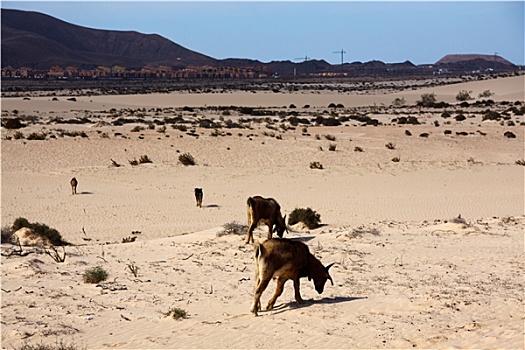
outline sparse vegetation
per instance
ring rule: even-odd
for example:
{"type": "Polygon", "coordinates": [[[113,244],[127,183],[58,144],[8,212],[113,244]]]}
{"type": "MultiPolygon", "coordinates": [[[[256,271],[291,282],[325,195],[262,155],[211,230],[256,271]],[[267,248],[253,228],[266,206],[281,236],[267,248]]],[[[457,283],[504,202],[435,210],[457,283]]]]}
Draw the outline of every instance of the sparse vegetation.
{"type": "Polygon", "coordinates": [[[171,308],[168,312],[164,313],[165,316],[170,317],[171,317],[176,320],[186,319],[188,316],[187,312],[184,310],[180,308],[174,307],[176,308],[171,308]]]}
{"type": "Polygon", "coordinates": [[[108,273],[100,266],[95,266],[97,267],[90,268],[85,271],[83,275],[83,279],[84,283],[88,283],[92,284],[97,283],[104,281],[108,278],[108,273]]]}
{"type": "Polygon", "coordinates": [[[400,97],[402,98],[395,98],[392,104],[395,107],[401,107],[406,105],[406,101],[405,101],[404,97],[400,97]]]}
{"type": "Polygon", "coordinates": [[[189,153],[184,153],[179,156],[179,162],[184,165],[187,166],[194,166],[196,163],[194,157],[189,153]]]}
{"type": "Polygon", "coordinates": [[[14,243],[13,236],[14,231],[13,230],[11,226],[6,225],[1,228],[1,243],[14,243]]]}
{"type": "Polygon", "coordinates": [[[152,160],[146,155],[144,155],[140,157],[138,161],[140,164],[151,163],[152,163],[152,160]]]}
{"type": "Polygon", "coordinates": [[[329,145],[329,151],[336,151],[336,149],[337,145],[332,143],[329,145]]]}
{"type": "Polygon", "coordinates": [[[472,93],[472,91],[460,90],[458,94],[456,96],[456,100],[459,101],[467,101],[473,99],[470,94],[472,93]]]}
{"type": "Polygon", "coordinates": [[[219,232],[216,233],[217,237],[221,237],[227,235],[245,235],[248,230],[248,226],[237,222],[236,221],[232,221],[223,225],[223,230],[219,232]]]}
{"type": "Polygon", "coordinates": [[[390,143],[385,144],[385,147],[390,150],[394,150],[396,148],[394,144],[392,142],[388,142],[390,143]]]}
{"type": "Polygon", "coordinates": [[[325,137],[325,138],[330,141],[336,141],[336,137],[333,135],[327,134],[323,136],[325,137]]]}
{"type": "Polygon", "coordinates": [[[357,152],[364,152],[363,148],[362,148],[358,146],[356,146],[355,148],[354,146],[354,151],[357,152]]]}
{"type": "Polygon", "coordinates": [[[378,236],[380,235],[380,231],[376,228],[366,228],[362,226],[360,226],[356,228],[346,234],[346,238],[347,237],[351,239],[360,238],[367,234],[373,235],[374,236],[378,236]]]}
{"type": "Polygon", "coordinates": [[[310,169],[318,169],[322,170],[323,169],[323,165],[319,162],[317,161],[315,161],[310,163],[310,169]]]}
{"type": "Polygon", "coordinates": [[[296,208],[289,214],[288,225],[292,225],[296,224],[300,222],[304,223],[309,229],[314,229],[320,227],[320,214],[310,208],[296,208]]]}
{"type": "Polygon", "coordinates": [[[418,106],[429,107],[433,107],[436,102],[436,98],[435,93],[425,93],[421,95],[421,99],[416,102],[418,106]]]}
{"type": "Polygon", "coordinates": [[[40,237],[47,241],[54,246],[60,246],[69,245],[69,243],[63,240],[59,232],[55,229],[51,228],[45,224],[37,223],[30,223],[26,218],[20,217],[13,222],[12,231],[15,232],[24,227],[31,229],[31,233],[35,235],[36,237],[40,237]]]}
{"type": "Polygon", "coordinates": [[[493,96],[495,94],[493,93],[489,90],[485,90],[477,96],[480,98],[488,98],[493,96]]]}
{"type": "MultiPolygon", "coordinates": [[[[40,343],[36,344],[32,344],[25,342],[19,347],[14,347],[14,350],[79,350],[78,346],[73,343],[67,343],[63,340],[58,340],[53,344],[46,344],[40,343]]],[[[88,348],[80,348],[82,350],[84,350],[88,348]]]]}

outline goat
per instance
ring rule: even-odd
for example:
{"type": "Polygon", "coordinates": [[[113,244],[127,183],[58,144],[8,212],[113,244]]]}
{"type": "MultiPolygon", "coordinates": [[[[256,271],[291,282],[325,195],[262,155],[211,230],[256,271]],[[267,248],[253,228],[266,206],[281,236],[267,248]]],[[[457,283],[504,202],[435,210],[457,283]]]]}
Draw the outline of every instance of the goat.
{"type": "Polygon", "coordinates": [[[78,182],[76,178],[74,176],[70,181],[70,183],[72,191],[72,195],[75,195],[77,192],[77,188],[78,182]]]}
{"type": "Polygon", "coordinates": [[[253,236],[253,231],[260,222],[265,223],[268,227],[268,239],[272,239],[272,233],[276,231],[278,236],[282,238],[285,230],[287,231],[285,222],[286,216],[282,217],[280,210],[280,205],[272,198],[264,198],[260,196],[255,196],[253,197],[249,197],[247,201],[248,227],[249,226],[245,243],[247,244],[254,241],[253,236]]]}
{"type": "Polygon", "coordinates": [[[287,239],[269,239],[262,243],[256,242],[255,247],[256,275],[256,284],[251,312],[257,316],[257,312],[261,310],[260,298],[272,278],[276,278],[277,286],[274,294],[267,304],[267,310],[271,310],[275,304],[276,300],[282,293],[285,282],[289,279],[293,280],[295,295],[295,300],[299,303],[303,303],[300,293],[300,277],[308,277],[308,280],[313,280],[316,291],[320,294],[323,292],[326,281],[330,280],[333,286],[333,280],[329,274],[329,270],[333,263],[325,267],[313,254],[311,254],[307,245],[301,242],[287,239]]]}
{"type": "Polygon", "coordinates": [[[201,188],[195,188],[194,191],[195,192],[196,204],[198,207],[202,208],[203,192],[201,188]]]}

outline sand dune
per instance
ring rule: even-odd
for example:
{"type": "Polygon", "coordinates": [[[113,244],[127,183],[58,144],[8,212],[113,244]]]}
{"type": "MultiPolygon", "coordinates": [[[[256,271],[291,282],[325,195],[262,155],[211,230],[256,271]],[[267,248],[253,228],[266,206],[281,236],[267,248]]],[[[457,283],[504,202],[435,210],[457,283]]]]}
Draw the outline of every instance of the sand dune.
{"type": "MultiPolygon", "coordinates": [[[[18,216],[56,228],[73,246],[66,247],[66,261],[59,264],[37,247],[25,247],[26,256],[6,256],[15,247],[2,243],[2,348],[19,347],[24,341],[54,343],[58,338],[89,348],[523,348],[523,293],[524,167],[515,163],[523,158],[523,116],[510,114],[514,127],[507,122],[481,121],[480,108],[466,109],[467,120],[442,119],[441,113],[409,107],[378,112],[369,106],[389,105],[397,95],[412,103],[428,90],[452,104],[458,90],[472,91],[474,96],[489,88],[495,101],[524,101],[523,76],[378,95],[273,93],[183,94],[78,97],[76,102],[39,97],[2,99],[2,111],[8,114],[17,109],[20,115],[37,115],[37,120],[20,130],[26,135],[33,131],[57,134],[57,129],[85,131],[89,137],[59,137],[42,141],[13,138],[15,131],[2,128],[2,226],[11,225],[18,216]],[[246,197],[258,194],[276,198],[287,215],[295,208],[310,207],[320,213],[323,226],[315,230],[291,231],[285,237],[303,240],[324,264],[335,263],[331,271],[334,282],[319,296],[306,278],[300,287],[306,304],[296,305],[291,281],[273,309],[254,316],[249,312],[254,286],[253,251],[241,235],[217,235],[228,222],[246,223],[246,197]],[[278,124],[251,122],[252,129],[231,129],[231,135],[212,136],[213,129],[194,127],[198,138],[176,129],[131,131],[135,125],[47,124],[50,118],[93,115],[109,109],[197,106],[282,106],[310,104],[311,110],[324,109],[332,102],[344,104],[346,108],[369,108],[367,115],[379,119],[383,125],[373,127],[351,120],[337,127],[315,126],[279,129],[278,124]],[[109,279],[98,284],[84,284],[82,277],[86,269],[99,265],[109,273],[109,279]],[[398,125],[391,120],[402,115],[418,115],[421,125],[398,125]],[[177,159],[185,151],[195,156],[197,166],[182,166],[177,159]],[[187,311],[187,318],[178,321],[165,315],[172,307],[187,311]],[[204,188],[203,208],[196,208],[193,187],[204,188]],[[146,154],[154,162],[131,167],[128,161],[146,154]],[[69,181],[74,176],[79,180],[78,195],[71,195],[69,181]],[[324,165],[322,170],[309,168],[314,160],[324,165]],[[136,237],[134,242],[122,243],[128,237],[136,237]],[[503,136],[511,130],[517,138],[503,136]],[[122,165],[112,167],[111,159],[122,165]]],[[[220,118],[219,114],[199,109],[197,118],[220,118]]],[[[264,305],[275,288],[273,281],[261,298],[264,305]]],[[[265,239],[265,226],[256,230],[256,239],[265,239]]],[[[503,113],[507,105],[493,106],[503,113]]],[[[456,116],[459,108],[448,109],[456,116]]],[[[152,114],[147,119],[161,118],[152,114]]]]}

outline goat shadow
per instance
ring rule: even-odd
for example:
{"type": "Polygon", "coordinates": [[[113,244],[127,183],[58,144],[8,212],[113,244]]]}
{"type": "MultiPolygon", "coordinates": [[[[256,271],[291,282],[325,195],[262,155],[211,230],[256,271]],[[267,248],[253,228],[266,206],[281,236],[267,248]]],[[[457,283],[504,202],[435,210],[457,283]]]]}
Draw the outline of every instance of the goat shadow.
{"type": "Polygon", "coordinates": [[[300,237],[294,237],[289,239],[293,241],[297,241],[301,242],[306,243],[317,237],[315,236],[304,236],[300,237]]]}
{"type": "Polygon", "coordinates": [[[77,192],[76,195],[89,195],[93,194],[93,192],[85,191],[80,191],[82,192],[77,192]]]}
{"type": "Polygon", "coordinates": [[[210,205],[205,205],[202,207],[207,208],[220,208],[220,205],[216,204],[208,204],[210,205]]]}
{"type": "MultiPolygon", "coordinates": [[[[316,304],[336,304],[346,302],[351,302],[356,300],[367,299],[367,297],[338,297],[328,298],[329,297],[316,300],[311,299],[309,300],[304,300],[304,303],[300,304],[295,301],[279,304],[272,309],[274,310],[268,310],[274,314],[279,314],[289,310],[305,308],[316,304]]],[[[263,310],[260,312],[267,312],[269,311],[263,310]]]]}

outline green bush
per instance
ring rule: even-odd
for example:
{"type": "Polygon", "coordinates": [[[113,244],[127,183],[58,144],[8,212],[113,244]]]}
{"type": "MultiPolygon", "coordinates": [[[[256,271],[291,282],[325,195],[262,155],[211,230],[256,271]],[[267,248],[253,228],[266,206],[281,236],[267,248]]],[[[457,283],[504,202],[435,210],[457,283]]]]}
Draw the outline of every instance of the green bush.
{"type": "Polygon", "coordinates": [[[90,268],[85,271],[83,275],[83,279],[84,283],[98,283],[107,279],[108,275],[108,274],[102,267],[98,266],[92,268],[90,268]]]}
{"type": "Polygon", "coordinates": [[[14,222],[12,227],[13,233],[24,227],[28,228],[32,230],[36,236],[41,237],[49,241],[52,245],[56,246],[60,246],[69,245],[67,241],[63,240],[59,232],[55,229],[51,228],[45,224],[37,223],[30,223],[26,218],[18,217],[14,222]]]}
{"type": "Polygon", "coordinates": [[[320,214],[319,214],[310,208],[296,208],[289,214],[288,225],[292,225],[296,224],[300,222],[304,223],[309,229],[314,229],[320,227],[320,214]]]}

